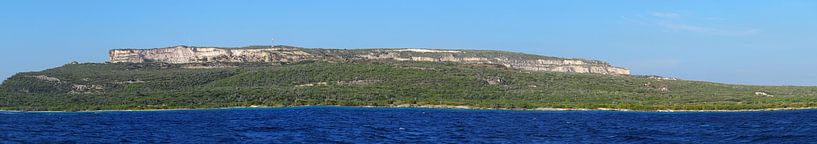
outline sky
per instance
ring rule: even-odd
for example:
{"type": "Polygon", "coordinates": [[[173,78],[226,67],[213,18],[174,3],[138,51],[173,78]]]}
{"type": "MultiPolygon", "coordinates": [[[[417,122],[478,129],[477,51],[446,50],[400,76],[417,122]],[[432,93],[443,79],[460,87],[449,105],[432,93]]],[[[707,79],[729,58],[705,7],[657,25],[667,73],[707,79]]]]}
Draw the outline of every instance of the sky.
{"type": "Polygon", "coordinates": [[[118,48],[153,48],[180,45],[234,47],[253,45],[289,45],[314,48],[433,48],[503,50],[561,57],[605,60],[613,65],[629,68],[633,74],[677,77],[682,79],[753,85],[792,85],[817,86],[817,0],[726,0],[644,1],[510,0],[348,0],[125,0],[110,1],[106,0],[2,0],[0,6],[0,79],[5,79],[18,72],[37,71],[57,67],[72,61],[87,62],[106,62],[108,50],[118,48]]]}

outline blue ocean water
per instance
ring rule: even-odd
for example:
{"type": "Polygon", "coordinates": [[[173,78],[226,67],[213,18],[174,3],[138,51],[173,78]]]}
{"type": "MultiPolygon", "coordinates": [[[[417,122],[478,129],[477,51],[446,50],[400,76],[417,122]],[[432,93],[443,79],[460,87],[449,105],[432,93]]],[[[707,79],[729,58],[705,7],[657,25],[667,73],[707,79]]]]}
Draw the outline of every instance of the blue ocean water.
{"type": "Polygon", "coordinates": [[[817,142],[817,110],[772,111],[768,112],[715,112],[693,113],[625,112],[601,111],[532,111],[395,108],[315,107],[292,107],[288,108],[257,108],[120,112],[82,112],[48,113],[0,112],[0,143],[812,143],[817,142]]]}

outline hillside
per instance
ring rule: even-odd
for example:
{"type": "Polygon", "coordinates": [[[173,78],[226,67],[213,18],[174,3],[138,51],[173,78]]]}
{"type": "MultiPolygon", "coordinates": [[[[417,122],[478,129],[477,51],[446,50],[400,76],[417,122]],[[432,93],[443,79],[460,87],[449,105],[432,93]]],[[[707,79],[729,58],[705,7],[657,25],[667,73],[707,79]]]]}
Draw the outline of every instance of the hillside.
{"type": "Polygon", "coordinates": [[[731,85],[696,81],[675,80],[653,77],[607,74],[540,71],[519,69],[500,64],[478,63],[413,61],[358,59],[345,61],[306,60],[285,62],[217,62],[175,63],[151,62],[130,63],[126,62],[110,63],[69,64],[39,72],[18,73],[0,85],[0,109],[40,111],[49,110],[69,110],[148,109],[232,107],[253,106],[340,105],[353,106],[442,105],[522,109],[545,108],[608,108],[642,110],[724,110],[805,107],[817,107],[817,87],[731,85]]]}

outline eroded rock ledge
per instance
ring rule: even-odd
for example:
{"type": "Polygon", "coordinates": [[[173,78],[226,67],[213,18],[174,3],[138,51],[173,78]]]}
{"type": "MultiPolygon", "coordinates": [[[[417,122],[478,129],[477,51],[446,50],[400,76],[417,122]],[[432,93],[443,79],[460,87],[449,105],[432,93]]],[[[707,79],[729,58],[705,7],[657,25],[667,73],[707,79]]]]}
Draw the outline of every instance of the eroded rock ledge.
{"type": "Polygon", "coordinates": [[[109,62],[116,63],[137,63],[158,62],[179,64],[190,63],[233,62],[288,62],[311,61],[331,61],[340,62],[354,60],[382,60],[405,61],[448,62],[489,64],[496,64],[511,68],[524,70],[605,74],[624,75],[630,75],[629,69],[612,66],[605,62],[596,60],[568,59],[510,52],[482,50],[446,50],[405,48],[407,49],[320,49],[302,48],[287,46],[256,46],[237,48],[198,47],[184,46],[174,47],[149,49],[116,49],[110,51],[109,62]]]}

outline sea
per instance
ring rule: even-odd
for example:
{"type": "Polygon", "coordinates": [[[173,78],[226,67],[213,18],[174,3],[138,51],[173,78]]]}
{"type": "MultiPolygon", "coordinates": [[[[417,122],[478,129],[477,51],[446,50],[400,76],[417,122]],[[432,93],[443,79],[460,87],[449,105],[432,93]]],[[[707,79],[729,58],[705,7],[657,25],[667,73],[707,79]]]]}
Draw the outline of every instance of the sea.
{"type": "Polygon", "coordinates": [[[633,112],[611,111],[554,111],[498,110],[438,109],[422,108],[377,108],[309,106],[307,107],[214,109],[192,110],[77,112],[0,112],[0,143],[817,143],[817,110],[795,110],[748,112],[633,112]]]}

